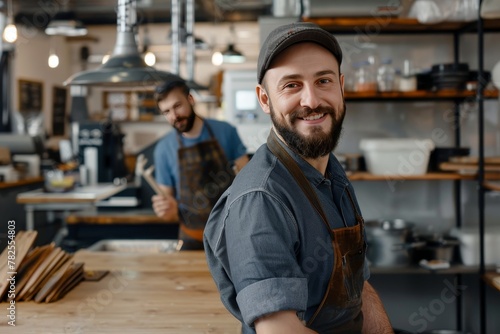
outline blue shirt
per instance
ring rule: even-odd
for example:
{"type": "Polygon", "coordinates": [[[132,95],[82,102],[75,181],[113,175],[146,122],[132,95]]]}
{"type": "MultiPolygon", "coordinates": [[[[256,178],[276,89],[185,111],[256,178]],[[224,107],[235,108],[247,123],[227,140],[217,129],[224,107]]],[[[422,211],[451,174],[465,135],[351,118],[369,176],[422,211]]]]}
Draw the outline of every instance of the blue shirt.
{"type": "MultiPolygon", "coordinates": [[[[154,153],[155,177],[158,183],[163,185],[172,187],[177,189],[176,196],[180,193],[178,188],[179,184],[179,174],[178,151],[179,147],[177,131],[173,130],[158,141],[155,147],[154,153]]],[[[181,136],[183,147],[189,147],[204,141],[210,140],[211,136],[204,122],[209,124],[211,130],[221,146],[228,160],[232,164],[238,158],[246,154],[246,148],[242,142],[237,132],[236,128],[228,123],[222,121],[211,119],[204,119],[203,127],[200,135],[196,138],[186,138],[181,136]]]]}
{"type": "MultiPolygon", "coordinates": [[[[321,218],[285,167],[269,150],[266,145],[262,145],[219,200],[213,210],[205,228],[204,237],[206,255],[210,270],[221,295],[221,300],[229,311],[243,323],[243,333],[253,333],[253,322],[263,315],[284,310],[297,310],[300,318],[307,321],[313,314],[324,296],[332,269],[334,255],[330,236],[321,218]]],[[[296,161],[317,193],[329,222],[331,228],[353,226],[357,223],[352,205],[346,192],[347,188],[355,200],[356,209],[360,212],[352,187],[339,163],[332,153],[329,159],[326,178],[307,162],[280,143],[296,161]]],[[[346,310],[337,315],[340,323],[351,317],[350,311],[346,310]]],[[[369,267],[365,261],[363,279],[369,279],[369,267]]]]}

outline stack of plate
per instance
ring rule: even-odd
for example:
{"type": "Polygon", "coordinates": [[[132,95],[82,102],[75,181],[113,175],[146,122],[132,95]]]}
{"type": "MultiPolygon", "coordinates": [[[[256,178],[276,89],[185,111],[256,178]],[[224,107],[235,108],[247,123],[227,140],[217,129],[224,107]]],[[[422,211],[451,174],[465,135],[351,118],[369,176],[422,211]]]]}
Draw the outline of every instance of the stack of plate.
{"type": "Polygon", "coordinates": [[[468,64],[464,63],[452,63],[448,64],[438,64],[432,66],[431,75],[433,80],[433,84],[434,88],[438,90],[447,89],[464,89],[470,75],[469,70],[468,64]]]}

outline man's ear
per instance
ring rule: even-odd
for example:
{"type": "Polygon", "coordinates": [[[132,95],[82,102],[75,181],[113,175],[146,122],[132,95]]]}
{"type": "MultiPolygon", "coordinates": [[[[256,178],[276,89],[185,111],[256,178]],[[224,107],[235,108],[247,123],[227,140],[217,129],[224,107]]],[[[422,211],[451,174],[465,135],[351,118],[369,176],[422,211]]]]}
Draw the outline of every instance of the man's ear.
{"type": "Polygon", "coordinates": [[[344,74],[340,74],[340,83],[342,96],[344,96],[344,84],[345,78],[344,74]]]}
{"type": "Polygon", "coordinates": [[[259,103],[261,107],[266,114],[270,114],[269,99],[268,93],[266,91],[264,87],[260,84],[259,83],[256,87],[256,92],[259,103]]]}
{"type": "Polygon", "coordinates": [[[192,94],[188,94],[188,97],[187,98],[190,104],[194,107],[195,103],[194,96],[193,98],[192,94]]]}

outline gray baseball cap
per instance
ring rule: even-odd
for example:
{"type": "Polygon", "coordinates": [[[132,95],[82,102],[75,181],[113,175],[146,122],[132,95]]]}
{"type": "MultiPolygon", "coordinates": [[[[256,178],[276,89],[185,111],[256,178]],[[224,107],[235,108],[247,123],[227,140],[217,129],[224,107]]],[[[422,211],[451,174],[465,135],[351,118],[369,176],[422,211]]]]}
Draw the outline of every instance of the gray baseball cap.
{"type": "Polygon", "coordinates": [[[304,42],[312,42],[321,45],[332,53],[340,65],[342,60],[342,51],[338,42],[334,36],[325,30],[315,24],[308,22],[296,22],[290,24],[284,25],[277,28],[270,33],[262,45],[258,59],[257,70],[257,74],[258,84],[262,83],[263,78],[274,58],[291,45],[304,42]]]}

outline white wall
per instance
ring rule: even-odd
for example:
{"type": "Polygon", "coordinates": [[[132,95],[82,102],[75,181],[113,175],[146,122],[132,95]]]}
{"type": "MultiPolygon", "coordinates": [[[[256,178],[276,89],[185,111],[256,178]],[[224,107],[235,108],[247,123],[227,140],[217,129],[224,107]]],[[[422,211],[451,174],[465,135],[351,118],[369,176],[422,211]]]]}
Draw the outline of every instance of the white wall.
{"type": "MultiPolygon", "coordinates": [[[[101,63],[82,62],[80,58],[80,50],[83,46],[87,46],[93,56],[111,54],[114,48],[116,36],[116,26],[89,26],[88,38],[78,39],[67,39],[63,37],[49,37],[39,30],[20,30],[20,38],[16,45],[14,69],[14,100],[13,110],[18,110],[18,96],[17,79],[26,79],[44,82],[43,113],[46,132],[51,135],[52,86],[60,86],[70,75],[85,70],[97,68],[101,63]],[[51,44],[55,48],[60,58],[60,66],[55,69],[49,69],[47,61],[51,44]]],[[[235,36],[230,33],[230,26],[226,23],[217,24],[211,23],[196,23],[195,28],[195,36],[202,39],[211,46],[208,50],[195,50],[195,81],[200,84],[209,86],[213,76],[222,70],[255,68],[258,54],[258,27],[257,23],[240,22],[235,24],[235,36]],[[232,40],[235,44],[236,48],[246,54],[247,60],[245,64],[231,64],[218,67],[212,65],[211,58],[213,51],[223,51],[232,40]]],[[[171,61],[172,49],[168,42],[169,24],[150,24],[147,29],[151,45],[150,50],[156,53],[157,59],[156,69],[171,71],[171,61]]],[[[155,133],[157,138],[161,136],[169,129],[166,123],[125,124],[121,125],[125,133],[130,133],[125,138],[125,152],[132,153],[151,142],[152,138],[138,143],[135,139],[146,133],[155,133]]],[[[103,113],[102,87],[90,87],[88,91],[87,103],[90,114],[98,114],[103,113]]],[[[213,105],[198,103],[197,110],[202,114],[210,117],[223,118],[223,112],[213,105]]],[[[180,74],[187,78],[186,57],[186,47],[181,47],[181,55],[180,74]]],[[[138,45],[141,49],[144,40],[145,29],[140,26],[137,38],[138,45]]],[[[59,138],[51,138],[47,145],[56,146],[59,138]]],[[[68,100],[68,114],[70,106],[70,100],[68,100]]],[[[67,128],[66,135],[70,135],[67,128]]]]}
{"type": "Polygon", "coordinates": [[[52,104],[53,100],[52,96],[54,87],[62,87],[63,81],[67,79],[71,66],[69,54],[69,49],[63,37],[58,36],[54,37],[50,37],[39,31],[27,31],[19,28],[19,38],[16,44],[13,60],[13,79],[12,84],[14,87],[13,92],[12,107],[14,111],[19,111],[19,102],[18,79],[43,82],[43,113],[45,128],[48,134],[52,134],[52,104]],[[51,46],[59,56],[60,63],[57,69],[51,69],[48,65],[48,58],[51,46]]]}

